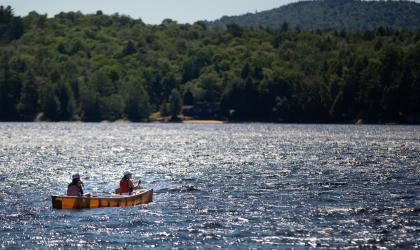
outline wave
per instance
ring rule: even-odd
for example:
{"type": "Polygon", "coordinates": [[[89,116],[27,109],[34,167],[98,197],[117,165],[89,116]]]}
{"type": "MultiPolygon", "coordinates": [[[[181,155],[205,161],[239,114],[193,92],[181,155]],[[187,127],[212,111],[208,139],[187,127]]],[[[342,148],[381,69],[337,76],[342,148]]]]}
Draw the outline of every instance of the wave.
{"type": "Polygon", "coordinates": [[[201,191],[201,190],[193,186],[184,186],[180,187],[168,188],[164,188],[154,191],[157,193],[184,193],[197,192],[201,191]]]}

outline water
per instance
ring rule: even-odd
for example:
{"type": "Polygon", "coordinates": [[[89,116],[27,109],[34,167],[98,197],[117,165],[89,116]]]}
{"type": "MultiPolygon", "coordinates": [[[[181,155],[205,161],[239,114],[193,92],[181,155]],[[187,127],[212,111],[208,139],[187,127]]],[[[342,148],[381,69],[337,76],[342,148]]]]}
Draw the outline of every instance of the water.
{"type": "Polygon", "coordinates": [[[240,124],[210,125],[104,123],[97,124],[78,123],[0,123],[0,248],[66,248],[71,247],[94,248],[249,248],[310,248],[361,247],[420,248],[420,128],[416,126],[367,126],[240,124]],[[85,191],[94,193],[113,192],[124,170],[130,170],[143,179],[143,185],[155,189],[154,202],[144,206],[82,210],[52,210],[50,194],[64,194],[72,173],[80,172],[85,185],[85,191]]]}

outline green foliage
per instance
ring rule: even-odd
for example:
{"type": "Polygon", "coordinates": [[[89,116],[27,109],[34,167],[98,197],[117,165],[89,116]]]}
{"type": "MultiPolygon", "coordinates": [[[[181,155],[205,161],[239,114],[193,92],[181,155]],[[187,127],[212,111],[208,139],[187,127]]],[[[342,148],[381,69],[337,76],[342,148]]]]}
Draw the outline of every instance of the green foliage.
{"type": "Polygon", "coordinates": [[[218,20],[206,24],[211,27],[218,26],[226,26],[228,30],[234,24],[247,27],[263,27],[273,29],[281,29],[283,31],[287,31],[289,27],[308,30],[332,28],[351,30],[364,30],[382,27],[405,28],[417,30],[420,26],[420,4],[412,1],[371,1],[349,0],[322,0],[316,1],[313,0],[309,1],[301,1],[287,5],[274,9],[253,14],[249,13],[241,16],[225,16],[218,20]]]}
{"type": "Polygon", "coordinates": [[[0,121],[17,120],[21,119],[19,113],[17,109],[17,105],[20,101],[22,80],[18,78],[9,65],[11,55],[2,51],[0,61],[0,110],[0,121]]]}
{"type": "Polygon", "coordinates": [[[32,121],[35,118],[37,109],[37,98],[38,100],[34,77],[31,72],[28,72],[28,73],[23,82],[23,87],[22,85],[20,100],[18,104],[17,105],[17,110],[18,112],[21,116],[22,120],[28,121],[32,121]]]}
{"type": "Polygon", "coordinates": [[[22,19],[20,17],[16,17],[13,15],[13,11],[11,7],[9,6],[6,7],[0,6],[0,44],[2,43],[6,43],[16,39],[20,38],[23,33],[24,28],[23,27],[22,19]]]}
{"type": "Polygon", "coordinates": [[[177,117],[178,114],[180,114],[182,107],[182,99],[180,94],[178,90],[177,89],[173,89],[169,97],[169,115],[171,115],[173,119],[177,117]]]}
{"type": "Polygon", "coordinates": [[[235,37],[239,37],[241,36],[243,32],[241,27],[238,25],[234,23],[230,23],[226,25],[227,30],[231,35],[235,37]]]}
{"type": "Polygon", "coordinates": [[[61,104],[59,99],[56,94],[56,89],[52,86],[48,86],[41,92],[42,94],[41,98],[41,103],[42,109],[44,112],[45,119],[51,121],[58,121],[60,117],[61,108],[61,104]]]}
{"type": "Polygon", "coordinates": [[[76,115],[77,111],[76,104],[73,92],[69,84],[65,83],[59,83],[57,87],[57,97],[59,101],[60,105],[60,111],[59,120],[72,120],[76,119],[76,115]]]}
{"type": "MultiPolygon", "coordinates": [[[[386,28],[380,28],[363,31],[351,31],[343,29],[313,30],[297,30],[293,22],[281,22],[278,30],[270,30],[259,27],[246,28],[232,23],[226,28],[209,28],[203,21],[192,24],[179,24],[169,19],[163,21],[161,25],[146,25],[141,21],[118,15],[107,16],[99,11],[93,15],[84,15],[77,12],[61,13],[52,18],[32,12],[21,20],[25,31],[20,37],[5,36],[0,45],[0,121],[27,121],[39,116],[51,121],[72,120],[95,121],[127,119],[136,122],[147,121],[150,114],[177,117],[181,112],[182,104],[216,108],[213,114],[207,113],[207,117],[224,117],[230,120],[249,121],[298,122],[353,122],[360,119],[370,122],[395,122],[418,123],[420,107],[420,31],[386,28]]],[[[14,19],[13,13],[3,7],[3,12],[10,13],[8,20],[14,19]]],[[[326,5],[326,1],[308,3],[326,5]]],[[[345,1],[342,8],[346,8],[350,1],[345,1]]],[[[335,8],[336,4],[328,2],[328,6],[335,8]]]]}
{"type": "Polygon", "coordinates": [[[129,120],[138,122],[139,121],[146,121],[150,113],[151,108],[149,102],[149,97],[142,84],[135,82],[129,82],[127,87],[126,94],[127,96],[126,101],[125,112],[129,120]]]}
{"type": "Polygon", "coordinates": [[[117,94],[113,94],[109,96],[104,96],[99,98],[99,107],[100,119],[103,120],[108,120],[113,121],[117,120],[121,118],[124,110],[124,101],[121,95],[117,94]]]}

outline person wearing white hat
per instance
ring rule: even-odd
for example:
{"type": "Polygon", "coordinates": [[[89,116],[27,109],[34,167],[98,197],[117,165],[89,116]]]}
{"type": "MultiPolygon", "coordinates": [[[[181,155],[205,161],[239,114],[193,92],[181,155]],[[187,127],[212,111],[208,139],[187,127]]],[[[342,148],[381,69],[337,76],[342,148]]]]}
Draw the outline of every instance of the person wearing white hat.
{"type": "MultiPolygon", "coordinates": [[[[117,189],[119,194],[127,194],[131,195],[135,188],[137,188],[140,186],[135,186],[131,180],[132,174],[130,171],[125,171],[124,174],[123,178],[120,181],[119,186],[119,190],[117,189]]],[[[140,183],[142,181],[139,181],[139,185],[140,183]]]]}
{"type": "Polygon", "coordinates": [[[76,173],[72,175],[72,182],[68,185],[67,194],[69,196],[83,196],[83,184],[80,179],[80,175],[77,173],[76,173]]]}

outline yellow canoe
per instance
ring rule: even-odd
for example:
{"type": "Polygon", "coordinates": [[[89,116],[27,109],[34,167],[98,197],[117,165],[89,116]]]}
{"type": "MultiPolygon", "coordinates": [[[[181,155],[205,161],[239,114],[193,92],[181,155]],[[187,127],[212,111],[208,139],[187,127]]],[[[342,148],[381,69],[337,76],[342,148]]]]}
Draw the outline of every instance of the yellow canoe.
{"type": "Polygon", "coordinates": [[[52,196],[52,207],[56,209],[79,209],[92,208],[115,207],[132,206],[142,204],[146,204],[152,202],[153,196],[153,189],[147,190],[143,189],[138,192],[131,195],[120,195],[114,194],[110,196],[102,196],[94,197],[96,196],[88,197],[82,197],[70,196],[62,195],[52,196]]]}

